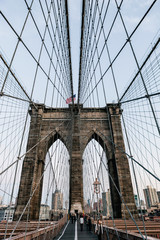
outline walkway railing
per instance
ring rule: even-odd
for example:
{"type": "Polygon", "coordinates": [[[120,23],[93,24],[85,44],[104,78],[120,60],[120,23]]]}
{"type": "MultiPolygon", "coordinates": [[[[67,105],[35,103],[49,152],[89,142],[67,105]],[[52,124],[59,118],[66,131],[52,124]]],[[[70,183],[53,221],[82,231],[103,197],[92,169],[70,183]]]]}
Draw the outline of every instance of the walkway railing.
{"type": "Polygon", "coordinates": [[[40,228],[36,230],[30,232],[24,233],[22,233],[11,238],[7,238],[6,240],[12,239],[13,240],[34,240],[34,239],[38,240],[45,239],[50,240],[52,239],[59,234],[60,231],[67,221],[67,216],[66,214],[63,218],[58,221],[59,222],[49,224],[49,226],[42,228],[40,228]]]}
{"type": "MultiPolygon", "coordinates": [[[[127,232],[123,230],[117,230],[111,227],[104,227],[103,230],[104,228],[103,239],[106,240],[111,240],[113,239],[126,240],[126,239],[135,240],[135,239],[138,240],[146,239],[144,235],[144,239],[140,234],[135,233],[132,231],[127,231],[127,232]],[[118,239],[117,237],[118,235],[118,239]]],[[[147,240],[156,240],[160,238],[151,237],[147,236],[147,240]]],[[[157,236],[157,234],[155,231],[154,235],[157,236]]]]}
{"type": "MultiPolygon", "coordinates": [[[[145,221],[145,231],[144,230],[142,221],[138,220],[137,223],[139,230],[137,228],[134,223],[130,220],[127,220],[125,224],[123,220],[117,219],[118,220],[114,220],[114,224],[112,220],[104,220],[103,223],[103,238],[101,239],[108,240],[112,240],[116,239],[123,240],[129,239],[130,240],[146,240],[145,232],[146,232],[147,236],[147,240],[155,240],[160,239],[160,222],[158,221],[145,221]],[[141,234],[139,232],[140,230],[141,234]]],[[[94,233],[95,229],[95,222],[92,218],[92,230],[94,233]]]]}

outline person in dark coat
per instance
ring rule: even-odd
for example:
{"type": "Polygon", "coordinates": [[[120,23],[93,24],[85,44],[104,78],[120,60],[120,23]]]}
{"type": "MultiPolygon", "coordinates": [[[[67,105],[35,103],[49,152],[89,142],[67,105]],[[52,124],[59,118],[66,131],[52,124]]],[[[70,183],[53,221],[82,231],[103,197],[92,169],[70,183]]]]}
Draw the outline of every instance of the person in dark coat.
{"type": "Polygon", "coordinates": [[[88,221],[88,230],[91,231],[92,221],[91,223],[91,218],[89,216],[88,221]]]}
{"type": "Polygon", "coordinates": [[[71,216],[71,221],[73,225],[73,221],[74,219],[73,220],[74,217],[72,213],[71,216]]]}
{"type": "Polygon", "coordinates": [[[98,220],[96,225],[95,228],[95,232],[98,236],[98,240],[101,240],[102,239],[101,236],[103,233],[103,229],[102,222],[99,220],[98,220]]]}
{"type": "Polygon", "coordinates": [[[77,215],[75,214],[74,214],[74,221],[75,223],[77,219],[77,215]]]}

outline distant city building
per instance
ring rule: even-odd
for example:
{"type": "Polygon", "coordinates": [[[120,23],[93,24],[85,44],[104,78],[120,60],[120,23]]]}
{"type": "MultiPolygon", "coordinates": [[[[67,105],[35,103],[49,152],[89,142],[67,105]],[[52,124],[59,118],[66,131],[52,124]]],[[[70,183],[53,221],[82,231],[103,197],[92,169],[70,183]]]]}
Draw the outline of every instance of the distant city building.
{"type": "Polygon", "coordinates": [[[141,215],[144,214],[142,215],[146,214],[147,211],[146,206],[144,200],[140,200],[140,201],[137,208],[139,214],[141,215]]]}
{"type": "Polygon", "coordinates": [[[87,202],[84,198],[83,203],[85,207],[87,204],[87,202]]]}
{"type": "Polygon", "coordinates": [[[84,201],[84,212],[89,214],[90,213],[91,213],[93,209],[92,210],[90,199],[86,200],[88,201],[84,201]]]}
{"type": "Polygon", "coordinates": [[[55,190],[55,191],[52,195],[52,209],[56,210],[60,210],[63,209],[63,195],[59,190],[55,190]]]}
{"type": "Polygon", "coordinates": [[[49,220],[50,218],[50,214],[49,216],[50,211],[50,207],[49,206],[45,204],[41,204],[40,209],[40,220],[49,220]]]}
{"type": "Polygon", "coordinates": [[[160,210],[160,203],[157,204],[150,207],[152,208],[147,209],[148,214],[151,214],[149,213],[156,215],[154,216],[159,216],[160,210]]]}
{"type": "Polygon", "coordinates": [[[9,207],[8,207],[5,209],[4,216],[3,220],[13,221],[14,212],[15,210],[15,206],[14,205],[9,207]]]}
{"type": "Polygon", "coordinates": [[[144,200],[140,200],[140,202],[141,206],[145,206],[145,204],[144,200]]]}
{"type": "Polygon", "coordinates": [[[0,205],[2,205],[2,197],[0,195],[0,205]]]}
{"type": "Polygon", "coordinates": [[[160,204],[160,191],[157,191],[158,199],[160,204]]]}
{"type": "Polygon", "coordinates": [[[146,208],[144,201],[145,200],[140,200],[138,199],[138,195],[134,194],[135,203],[138,210],[142,209],[141,210],[147,209],[146,208]]]}
{"type": "Polygon", "coordinates": [[[96,210],[97,212],[97,206],[98,208],[97,202],[94,202],[93,205],[93,210],[96,210]]]}
{"type": "Polygon", "coordinates": [[[0,222],[5,219],[4,218],[5,210],[8,208],[6,207],[0,207],[0,222]]]}
{"type": "Polygon", "coordinates": [[[107,216],[107,203],[106,196],[106,192],[103,192],[102,195],[103,209],[103,216],[107,216]]]}
{"type": "Polygon", "coordinates": [[[112,207],[111,200],[110,191],[108,188],[108,192],[103,192],[102,195],[103,209],[103,216],[105,216],[110,217],[112,212],[112,207]]]}
{"type": "Polygon", "coordinates": [[[137,208],[139,207],[138,195],[134,194],[135,203],[137,208]]]}
{"type": "Polygon", "coordinates": [[[65,208],[68,209],[69,208],[68,203],[69,203],[66,199],[65,204],[65,208]]]}
{"type": "Polygon", "coordinates": [[[140,205],[142,209],[146,209],[146,205],[144,200],[140,200],[140,205]]]}
{"type": "Polygon", "coordinates": [[[145,200],[147,209],[150,208],[155,205],[158,204],[159,201],[157,193],[155,188],[150,187],[152,186],[147,186],[147,188],[145,189],[143,189],[145,200]]]}
{"type": "Polygon", "coordinates": [[[93,210],[91,206],[89,206],[91,205],[87,203],[84,207],[84,212],[90,214],[92,211],[93,210]]]}

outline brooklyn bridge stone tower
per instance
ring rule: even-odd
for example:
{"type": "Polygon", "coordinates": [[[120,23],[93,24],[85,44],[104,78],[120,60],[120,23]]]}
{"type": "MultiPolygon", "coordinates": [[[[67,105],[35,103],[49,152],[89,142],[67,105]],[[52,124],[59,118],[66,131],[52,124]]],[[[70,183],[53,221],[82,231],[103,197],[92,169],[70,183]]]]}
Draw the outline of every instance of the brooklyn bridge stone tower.
{"type": "Polygon", "coordinates": [[[47,152],[53,143],[59,138],[66,146],[70,155],[70,211],[78,210],[81,213],[83,209],[83,172],[82,155],[87,145],[93,138],[99,142],[106,154],[109,174],[111,195],[112,205],[114,218],[122,218],[125,210],[126,217],[129,217],[127,209],[123,204],[125,203],[132,214],[136,215],[136,211],[129,167],[128,160],[124,152],[124,143],[121,124],[121,110],[119,105],[115,104],[109,104],[103,108],[83,108],[83,105],[71,105],[67,108],[47,108],[43,105],[37,103],[36,107],[31,105],[30,114],[31,118],[27,149],[27,153],[24,159],[15,214],[14,219],[18,219],[24,210],[23,220],[27,219],[27,214],[29,210],[29,220],[37,220],[39,217],[39,213],[41,200],[43,180],[43,173],[45,165],[45,159],[47,152]],[[120,198],[119,192],[123,196],[120,198]]]}

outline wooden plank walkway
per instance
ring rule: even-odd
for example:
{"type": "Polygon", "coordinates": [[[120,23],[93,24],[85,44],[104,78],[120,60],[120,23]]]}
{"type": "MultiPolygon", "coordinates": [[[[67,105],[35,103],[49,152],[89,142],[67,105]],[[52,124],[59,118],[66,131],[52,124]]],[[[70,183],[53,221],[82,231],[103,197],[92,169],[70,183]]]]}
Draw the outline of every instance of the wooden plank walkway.
{"type": "MultiPolygon", "coordinates": [[[[24,222],[20,222],[17,227],[13,235],[14,236],[19,236],[17,235],[25,233],[26,228],[27,228],[27,232],[31,232],[36,230],[37,229],[45,228],[46,227],[51,225],[56,224],[56,222],[52,222],[48,221],[49,222],[42,221],[44,222],[39,222],[33,221],[35,222],[27,222],[29,223],[24,222]]],[[[15,221],[11,222],[8,222],[8,223],[6,238],[9,238],[11,233],[13,230],[17,222],[15,221]]],[[[3,239],[4,239],[4,237],[6,229],[6,225],[7,223],[5,222],[1,222],[0,225],[0,240],[3,239]]]]}
{"type": "MultiPolygon", "coordinates": [[[[160,239],[160,222],[152,221],[146,221],[144,222],[147,235],[148,236],[154,237],[158,239],[160,239]]],[[[136,226],[135,225],[132,220],[126,220],[126,226],[124,220],[120,220],[120,219],[118,220],[114,220],[114,223],[117,229],[126,231],[126,227],[127,229],[127,231],[132,231],[134,233],[139,233],[136,226]]],[[[141,231],[142,234],[145,235],[144,226],[143,227],[143,222],[139,220],[137,220],[136,223],[141,231]]],[[[113,221],[111,220],[105,220],[104,222],[103,220],[103,225],[106,225],[108,227],[114,228],[113,221]]]]}

